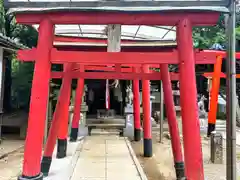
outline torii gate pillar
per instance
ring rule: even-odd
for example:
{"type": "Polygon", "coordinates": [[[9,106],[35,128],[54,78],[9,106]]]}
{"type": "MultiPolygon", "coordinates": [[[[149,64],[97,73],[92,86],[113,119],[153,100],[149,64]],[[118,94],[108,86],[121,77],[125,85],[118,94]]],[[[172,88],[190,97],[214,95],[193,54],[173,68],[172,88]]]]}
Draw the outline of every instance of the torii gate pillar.
{"type": "Polygon", "coordinates": [[[181,179],[185,177],[184,166],[183,158],[182,153],[180,138],[179,132],[174,103],[171,84],[170,74],[168,70],[168,64],[162,64],[161,66],[160,64],[160,69],[162,80],[163,89],[164,95],[164,99],[166,107],[166,111],[169,129],[170,134],[171,138],[172,150],[174,159],[176,174],[177,179],[181,179]]]}
{"type": "Polygon", "coordinates": [[[25,145],[24,157],[22,177],[21,175],[18,179],[21,180],[43,180],[43,175],[40,171],[40,165],[41,161],[44,132],[46,120],[47,108],[49,88],[49,84],[51,72],[50,54],[53,44],[54,26],[47,18],[41,21],[39,29],[39,35],[37,49],[37,53],[32,84],[30,107],[29,114],[27,135],[25,145]]]}
{"type": "Polygon", "coordinates": [[[195,72],[195,65],[193,45],[192,38],[192,25],[189,19],[186,18],[181,20],[177,26],[177,38],[179,58],[180,62],[179,61],[180,73],[180,100],[182,116],[182,123],[184,146],[184,154],[185,162],[186,178],[195,180],[204,180],[202,155],[201,146],[200,128],[198,116],[197,97],[196,81],[195,72]]]}
{"type": "MultiPolygon", "coordinates": [[[[150,81],[148,80],[143,80],[142,85],[142,96],[143,110],[144,118],[143,122],[144,140],[144,157],[152,157],[152,132],[151,122],[150,97],[150,81]]],[[[149,65],[143,65],[143,72],[145,73],[149,73],[149,65]]]]}
{"type": "MultiPolygon", "coordinates": [[[[141,139],[141,130],[140,113],[140,101],[139,84],[139,80],[135,79],[134,81],[133,79],[133,100],[134,116],[134,140],[136,141],[140,141],[141,139]]],[[[134,67],[133,70],[135,72],[137,72],[137,67],[134,67]]]]}
{"type": "MultiPolygon", "coordinates": [[[[75,93],[75,97],[74,112],[73,116],[71,132],[70,137],[70,141],[72,142],[76,142],[78,137],[79,125],[81,109],[82,100],[84,89],[84,80],[83,78],[79,78],[77,84],[76,92],[75,93]]],[[[82,64],[80,67],[80,71],[83,72],[84,70],[84,68],[82,64]]]]}
{"type": "MultiPolygon", "coordinates": [[[[72,79],[69,74],[66,74],[64,78],[66,79],[67,88],[66,93],[65,91],[63,95],[65,98],[65,100],[61,106],[61,122],[58,134],[57,155],[57,158],[62,158],[66,157],[67,149],[68,128],[69,114],[69,106],[70,102],[71,90],[72,79]]],[[[64,69],[67,71],[65,72],[70,72],[73,66],[69,62],[68,64],[64,64],[64,69]]]]}
{"type": "MultiPolygon", "coordinates": [[[[66,105],[67,107],[66,100],[66,93],[67,95],[71,84],[70,82],[71,82],[68,77],[64,77],[62,83],[59,93],[58,99],[54,113],[53,118],[49,132],[49,133],[45,147],[43,156],[41,164],[41,172],[42,172],[44,176],[48,176],[48,175],[52,161],[52,157],[54,149],[56,143],[57,137],[59,134],[59,129],[61,125],[62,122],[63,124],[62,117],[63,117],[62,114],[63,110],[66,110],[66,105]]],[[[71,64],[66,65],[68,66],[65,70],[66,72],[71,70],[71,64]]],[[[64,151],[60,149],[60,151],[58,148],[58,152],[63,152],[65,152],[64,151]]],[[[61,147],[59,148],[66,149],[65,145],[64,147],[61,147]]],[[[59,157],[59,153],[57,154],[59,157]]]]}

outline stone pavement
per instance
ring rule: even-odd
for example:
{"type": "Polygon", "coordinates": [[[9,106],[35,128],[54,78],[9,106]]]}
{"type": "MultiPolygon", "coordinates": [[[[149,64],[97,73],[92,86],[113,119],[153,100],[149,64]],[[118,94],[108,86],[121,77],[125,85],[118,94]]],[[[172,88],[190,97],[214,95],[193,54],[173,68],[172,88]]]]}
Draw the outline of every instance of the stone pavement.
{"type": "Polygon", "coordinates": [[[21,148],[23,148],[24,144],[24,140],[14,140],[10,139],[12,140],[3,140],[1,144],[0,145],[0,159],[6,155],[15,151],[21,148]]]}
{"type": "Polygon", "coordinates": [[[71,180],[120,180],[124,179],[135,180],[139,180],[146,179],[145,174],[141,172],[142,169],[136,163],[133,156],[135,156],[129,148],[127,141],[125,138],[114,135],[98,135],[94,136],[88,136],[85,140],[73,173],[71,180]]]}

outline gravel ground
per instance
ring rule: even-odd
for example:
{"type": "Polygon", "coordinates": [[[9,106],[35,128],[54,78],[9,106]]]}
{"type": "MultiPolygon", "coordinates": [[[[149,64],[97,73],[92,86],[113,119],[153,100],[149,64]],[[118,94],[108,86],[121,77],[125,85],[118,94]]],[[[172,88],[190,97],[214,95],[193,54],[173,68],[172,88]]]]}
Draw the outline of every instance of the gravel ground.
{"type": "MultiPolygon", "coordinates": [[[[171,146],[171,142],[169,138],[164,137],[162,143],[159,143],[159,132],[156,128],[152,135],[153,139],[153,152],[154,154],[152,158],[146,158],[142,157],[143,151],[143,142],[132,142],[132,146],[140,162],[143,167],[146,174],[150,180],[164,180],[162,179],[171,180],[176,179],[175,174],[173,163],[171,146]]],[[[223,141],[223,160],[224,158],[223,164],[212,164],[210,161],[210,143],[208,139],[203,136],[202,139],[202,147],[204,167],[205,180],[226,180],[226,143],[227,142],[223,141]]],[[[237,151],[238,157],[237,162],[238,180],[240,180],[240,147],[237,147],[237,151]]]]}

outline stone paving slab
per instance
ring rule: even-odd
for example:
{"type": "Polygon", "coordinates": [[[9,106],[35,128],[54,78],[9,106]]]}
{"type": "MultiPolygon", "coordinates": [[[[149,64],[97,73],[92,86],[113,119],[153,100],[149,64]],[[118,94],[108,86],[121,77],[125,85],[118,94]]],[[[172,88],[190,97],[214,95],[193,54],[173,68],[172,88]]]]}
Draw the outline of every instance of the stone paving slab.
{"type": "Polygon", "coordinates": [[[50,169],[49,174],[47,177],[44,177],[44,180],[70,180],[71,177],[80,151],[80,149],[84,141],[82,136],[81,136],[77,142],[69,142],[68,140],[67,155],[65,158],[61,159],[57,159],[56,156],[56,151],[57,149],[55,145],[52,162],[50,169]]]}
{"type": "Polygon", "coordinates": [[[118,180],[122,179],[137,180],[142,180],[138,170],[134,161],[131,155],[127,144],[125,138],[112,135],[111,136],[105,135],[99,135],[93,136],[86,137],[83,147],[73,173],[71,180],[118,180]]]}

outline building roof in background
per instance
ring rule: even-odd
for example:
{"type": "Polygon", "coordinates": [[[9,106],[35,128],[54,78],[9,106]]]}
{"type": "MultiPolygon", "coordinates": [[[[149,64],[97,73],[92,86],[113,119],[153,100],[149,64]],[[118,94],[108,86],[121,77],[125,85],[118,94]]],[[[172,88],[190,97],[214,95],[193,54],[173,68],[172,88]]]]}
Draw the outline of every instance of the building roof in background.
{"type": "Polygon", "coordinates": [[[7,37],[0,33],[0,46],[6,49],[7,50],[9,50],[14,51],[19,49],[23,49],[27,48],[27,47],[18,42],[11,39],[12,38],[7,37]]]}
{"type": "Polygon", "coordinates": [[[231,0],[167,0],[120,0],[122,1],[116,0],[109,1],[97,0],[47,0],[49,1],[43,0],[4,0],[5,7],[10,8],[10,12],[32,12],[36,11],[40,12],[53,11],[102,11],[135,12],[171,11],[175,10],[208,11],[228,12],[228,6],[231,0]]]}

